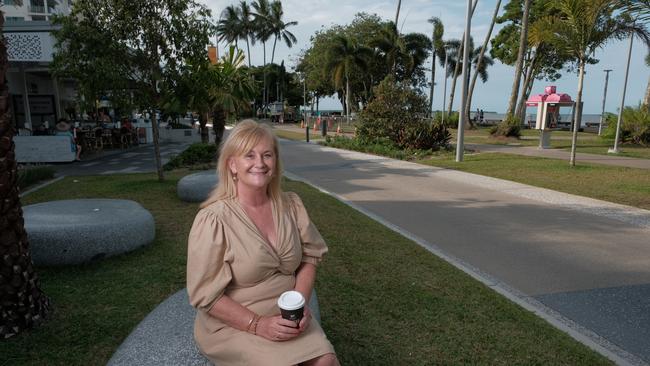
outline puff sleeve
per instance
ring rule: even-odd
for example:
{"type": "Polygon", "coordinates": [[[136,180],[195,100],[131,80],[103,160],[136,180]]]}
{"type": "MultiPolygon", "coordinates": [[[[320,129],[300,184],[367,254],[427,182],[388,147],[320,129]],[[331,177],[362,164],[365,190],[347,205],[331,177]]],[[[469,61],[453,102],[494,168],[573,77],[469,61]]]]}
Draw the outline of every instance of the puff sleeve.
{"type": "Polygon", "coordinates": [[[187,289],[191,305],[201,310],[207,311],[221,297],[232,278],[232,274],[229,261],[229,254],[222,224],[218,218],[216,213],[203,208],[196,216],[188,238],[187,281],[187,289]]]}
{"type": "Polygon", "coordinates": [[[288,195],[300,234],[300,238],[302,247],[302,262],[310,263],[316,265],[320,263],[324,255],[328,252],[328,248],[320,233],[310,219],[302,201],[298,195],[290,191],[287,195],[288,195]]]}

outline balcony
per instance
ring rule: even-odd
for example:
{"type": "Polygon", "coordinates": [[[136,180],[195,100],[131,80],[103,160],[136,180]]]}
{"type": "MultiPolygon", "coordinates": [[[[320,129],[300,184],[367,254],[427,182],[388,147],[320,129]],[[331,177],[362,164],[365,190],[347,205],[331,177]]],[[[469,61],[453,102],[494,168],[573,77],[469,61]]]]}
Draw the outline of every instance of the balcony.
{"type": "Polygon", "coordinates": [[[30,5],[29,8],[29,12],[31,13],[46,14],[45,10],[45,6],[40,6],[30,5]]]}

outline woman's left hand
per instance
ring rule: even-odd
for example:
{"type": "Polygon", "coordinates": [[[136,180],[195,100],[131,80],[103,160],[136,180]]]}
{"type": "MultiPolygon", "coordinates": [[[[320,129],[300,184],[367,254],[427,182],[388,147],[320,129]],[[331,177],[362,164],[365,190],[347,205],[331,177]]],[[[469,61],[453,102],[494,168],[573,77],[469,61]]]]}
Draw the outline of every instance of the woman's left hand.
{"type": "Polygon", "coordinates": [[[308,327],[310,325],[312,314],[311,316],[311,311],[309,307],[305,306],[304,308],[303,317],[299,323],[298,328],[300,332],[301,333],[305,331],[308,327]]]}

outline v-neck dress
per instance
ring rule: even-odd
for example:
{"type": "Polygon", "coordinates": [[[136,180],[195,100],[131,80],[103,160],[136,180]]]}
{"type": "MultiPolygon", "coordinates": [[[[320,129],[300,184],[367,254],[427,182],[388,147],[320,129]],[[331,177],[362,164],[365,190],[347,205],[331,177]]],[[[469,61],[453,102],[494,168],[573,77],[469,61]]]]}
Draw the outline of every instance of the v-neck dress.
{"type": "Polygon", "coordinates": [[[208,314],[208,310],[221,296],[226,295],[255,313],[266,316],[272,316],[280,313],[277,303],[280,294],[295,288],[295,272],[302,262],[318,265],[328,249],[322,237],[311,221],[300,198],[294,193],[283,193],[283,211],[273,205],[273,212],[277,241],[276,247],[272,248],[236,199],[220,200],[200,210],[195,219],[188,239],[187,285],[190,302],[198,310],[194,326],[194,337],[201,352],[218,366],[237,365],[293,365],[334,351],[318,322],[313,319],[305,332],[290,341],[276,342],[232,328],[208,314]]]}

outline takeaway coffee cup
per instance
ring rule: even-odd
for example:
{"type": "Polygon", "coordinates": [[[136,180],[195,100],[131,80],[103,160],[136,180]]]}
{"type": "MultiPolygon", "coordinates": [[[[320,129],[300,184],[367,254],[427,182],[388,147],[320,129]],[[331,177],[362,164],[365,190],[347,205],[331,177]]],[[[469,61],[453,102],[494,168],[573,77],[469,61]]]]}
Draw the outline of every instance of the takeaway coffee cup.
{"type": "Polygon", "coordinates": [[[297,291],[287,291],[282,293],[278,300],[278,307],[280,308],[281,314],[284,319],[295,321],[297,324],[302,319],[304,310],[305,300],[301,293],[297,291]]]}

